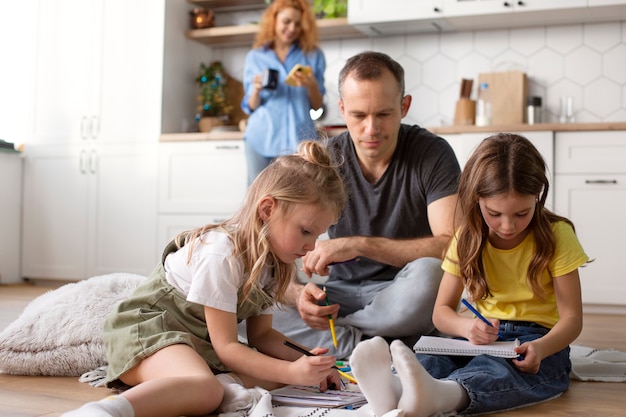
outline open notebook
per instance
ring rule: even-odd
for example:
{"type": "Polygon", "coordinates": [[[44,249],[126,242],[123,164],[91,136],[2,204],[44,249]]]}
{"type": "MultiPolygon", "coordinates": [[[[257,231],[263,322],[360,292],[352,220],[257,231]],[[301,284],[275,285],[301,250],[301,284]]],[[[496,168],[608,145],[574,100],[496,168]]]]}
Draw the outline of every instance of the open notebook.
{"type": "Polygon", "coordinates": [[[483,345],[476,345],[466,340],[448,338],[431,336],[422,336],[413,347],[414,353],[419,353],[439,355],[472,356],[477,356],[483,354],[499,357],[508,358],[516,358],[519,356],[513,349],[520,345],[519,340],[509,341],[499,341],[483,345]]]}
{"type": "Polygon", "coordinates": [[[287,386],[270,391],[272,398],[272,402],[276,405],[281,405],[305,407],[316,407],[339,408],[347,407],[356,408],[361,406],[367,402],[364,396],[359,390],[350,391],[348,390],[329,390],[322,392],[316,387],[297,385],[287,385],[287,386]]]}

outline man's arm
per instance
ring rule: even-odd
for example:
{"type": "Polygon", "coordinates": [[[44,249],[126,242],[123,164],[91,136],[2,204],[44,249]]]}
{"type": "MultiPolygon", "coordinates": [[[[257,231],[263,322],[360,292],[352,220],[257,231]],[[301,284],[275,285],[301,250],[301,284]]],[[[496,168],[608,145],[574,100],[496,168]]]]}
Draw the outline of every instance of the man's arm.
{"type": "Polygon", "coordinates": [[[431,257],[442,258],[446,245],[453,234],[455,222],[454,218],[457,199],[457,195],[455,194],[437,200],[428,205],[428,218],[433,236],[408,239],[395,239],[383,237],[355,236],[318,241],[315,249],[307,254],[303,259],[303,271],[308,275],[315,273],[323,276],[328,275],[328,265],[333,262],[340,262],[360,257],[364,257],[381,263],[401,268],[413,260],[424,257],[431,257]]]}
{"type": "Polygon", "coordinates": [[[428,220],[434,236],[410,239],[394,239],[379,237],[356,237],[354,243],[360,255],[384,264],[392,265],[400,268],[412,261],[419,258],[428,257],[442,258],[446,246],[454,231],[454,218],[457,194],[433,201],[428,207],[428,220]]]}

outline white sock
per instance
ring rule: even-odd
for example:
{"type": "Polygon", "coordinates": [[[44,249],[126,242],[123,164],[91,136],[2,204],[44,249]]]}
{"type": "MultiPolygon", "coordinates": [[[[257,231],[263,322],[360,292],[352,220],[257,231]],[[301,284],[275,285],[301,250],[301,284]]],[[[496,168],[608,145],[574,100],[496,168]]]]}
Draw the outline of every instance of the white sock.
{"type": "Polygon", "coordinates": [[[255,389],[246,389],[239,378],[235,374],[229,373],[216,374],[216,377],[224,389],[224,396],[222,402],[215,413],[226,413],[240,411],[248,411],[254,407],[261,397],[261,393],[255,389]]]}
{"type": "Polygon", "coordinates": [[[398,408],[403,409],[406,417],[427,417],[439,412],[444,413],[457,410],[469,401],[467,394],[463,387],[454,381],[448,380],[439,380],[432,377],[419,362],[412,350],[399,340],[394,340],[390,347],[393,363],[402,385],[402,394],[398,403],[398,408]]]}
{"type": "Polygon", "coordinates": [[[117,395],[113,395],[99,401],[87,403],[77,409],[65,413],[60,417],[134,417],[135,415],[134,410],[130,402],[124,397],[117,395]]]}
{"type": "Polygon", "coordinates": [[[388,344],[382,337],[375,337],[370,339],[360,342],[353,351],[350,357],[350,364],[354,375],[362,392],[370,405],[376,417],[382,417],[384,414],[397,408],[398,403],[401,391],[400,380],[391,372],[391,357],[388,344]]]}

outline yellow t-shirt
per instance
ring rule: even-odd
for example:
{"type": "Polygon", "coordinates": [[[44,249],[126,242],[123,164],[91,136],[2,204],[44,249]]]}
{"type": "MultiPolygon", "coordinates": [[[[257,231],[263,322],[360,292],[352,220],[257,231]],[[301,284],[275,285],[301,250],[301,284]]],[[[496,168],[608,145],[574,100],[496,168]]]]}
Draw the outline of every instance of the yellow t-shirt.
{"type": "MultiPolygon", "coordinates": [[[[521,243],[513,249],[505,250],[494,248],[488,241],[483,251],[482,258],[488,284],[493,296],[486,299],[476,301],[476,309],[486,317],[507,320],[530,321],[551,329],[559,319],[552,278],[565,275],[575,270],[587,262],[589,258],[585,253],[571,226],[565,222],[557,222],[552,224],[556,244],[554,256],[549,265],[549,271],[544,271],[540,279],[546,293],[545,301],[537,300],[526,282],[528,267],[536,246],[533,232],[529,233],[521,243]]],[[[442,263],[443,270],[457,277],[461,276],[458,264],[452,262],[457,260],[457,246],[455,237],[442,263]]]]}

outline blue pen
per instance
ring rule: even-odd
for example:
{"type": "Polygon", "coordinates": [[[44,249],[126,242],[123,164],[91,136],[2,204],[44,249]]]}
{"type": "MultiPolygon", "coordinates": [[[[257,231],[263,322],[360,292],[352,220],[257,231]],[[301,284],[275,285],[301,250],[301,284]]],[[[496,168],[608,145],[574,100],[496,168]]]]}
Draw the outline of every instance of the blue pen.
{"type": "MultiPolygon", "coordinates": [[[[490,322],[475,309],[466,299],[461,299],[462,303],[478,318],[487,324],[491,327],[494,327],[492,323],[490,322]]],[[[499,331],[498,334],[499,338],[503,339],[503,337],[499,331]]]]}

